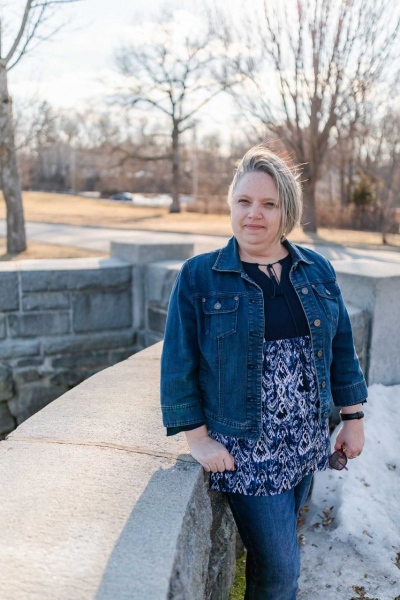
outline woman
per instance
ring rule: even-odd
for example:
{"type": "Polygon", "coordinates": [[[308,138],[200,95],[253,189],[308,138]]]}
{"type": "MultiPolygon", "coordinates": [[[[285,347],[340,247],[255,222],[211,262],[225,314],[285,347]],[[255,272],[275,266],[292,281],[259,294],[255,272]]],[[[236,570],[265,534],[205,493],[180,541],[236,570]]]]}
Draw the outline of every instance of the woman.
{"type": "Polygon", "coordinates": [[[362,402],[367,398],[367,389],[354,347],[350,322],[332,265],[319,254],[289,242],[286,237],[300,221],[302,209],[301,189],[295,174],[282,159],[262,145],[249,150],[240,163],[229,189],[233,236],[223,249],[195,256],[185,262],[177,278],[170,299],[161,364],[161,403],[164,423],[169,436],[184,430],[193,457],[210,473],[210,489],[222,491],[227,498],[247,552],[245,600],[292,600],[296,598],[300,565],[296,528],[298,513],[307,496],[313,473],[338,464],[331,458],[328,420],[333,404],[340,406],[343,423],[334,446],[339,462],[360,455],[364,444],[362,402]]]}

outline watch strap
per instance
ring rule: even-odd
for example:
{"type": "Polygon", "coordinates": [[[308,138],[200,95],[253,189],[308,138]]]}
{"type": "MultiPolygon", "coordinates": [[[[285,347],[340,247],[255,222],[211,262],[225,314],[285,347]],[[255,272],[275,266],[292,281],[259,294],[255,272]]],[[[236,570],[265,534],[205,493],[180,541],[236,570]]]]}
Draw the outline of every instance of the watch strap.
{"type": "Polygon", "coordinates": [[[364,417],[364,412],[362,411],[358,411],[358,412],[346,414],[340,412],[340,417],[342,421],[352,420],[356,419],[358,420],[364,417]]]}

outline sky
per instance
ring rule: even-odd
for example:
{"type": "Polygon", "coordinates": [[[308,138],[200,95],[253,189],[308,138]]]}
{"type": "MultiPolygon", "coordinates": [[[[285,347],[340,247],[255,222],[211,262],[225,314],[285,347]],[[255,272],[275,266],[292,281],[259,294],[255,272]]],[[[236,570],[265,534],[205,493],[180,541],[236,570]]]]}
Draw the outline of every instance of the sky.
{"type": "MultiPolygon", "coordinates": [[[[104,81],[106,74],[113,70],[113,55],[120,44],[130,39],[135,25],[135,15],[139,12],[144,15],[143,4],[140,0],[82,0],[70,5],[65,5],[59,9],[52,22],[56,24],[66,22],[65,26],[49,41],[44,42],[22,60],[10,73],[10,91],[19,96],[39,94],[55,106],[66,107],[73,107],[85,100],[106,92],[104,81]]],[[[162,3],[158,0],[151,0],[147,5],[154,10],[162,3]]],[[[17,0],[20,8],[24,2],[17,0]]],[[[13,21],[17,23],[17,13],[13,21]]]]}
{"type": "MultiPolygon", "coordinates": [[[[57,13],[51,23],[55,25],[62,22],[67,24],[49,41],[42,42],[32,53],[26,55],[9,74],[9,89],[16,102],[29,103],[30,99],[45,98],[52,106],[63,109],[82,108],[89,102],[96,104],[102,101],[110,91],[110,86],[106,84],[115,80],[116,72],[114,61],[115,52],[124,43],[131,41],[137,33],[137,22],[139,17],[148,17],[164,4],[163,0],[150,0],[146,3],[141,0],[82,0],[69,5],[65,5],[57,9],[57,13]]],[[[224,132],[234,113],[233,102],[225,96],[215,100],[204,113],[204,130],[224,132]]],[[[3,12],[10,25],[10,32],[19,22],[25,0],[10,0],[3,12]]],[[[181,0],[175,3],[179,10],[196,11],[196,3],[192,0],[181,0]]],[[[6,43],[3,43],[3,56],[6,49],[6,43]]]]}

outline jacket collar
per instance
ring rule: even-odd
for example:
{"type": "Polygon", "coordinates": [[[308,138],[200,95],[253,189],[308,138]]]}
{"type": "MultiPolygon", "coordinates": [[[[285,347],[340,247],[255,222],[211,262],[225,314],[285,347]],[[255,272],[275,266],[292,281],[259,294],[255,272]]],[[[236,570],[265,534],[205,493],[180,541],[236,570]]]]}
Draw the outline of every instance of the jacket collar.
{"type": "MultiPolygon", "coordinates": [[[[242,272],[243,270],[239,254],[239,247],[236,238],[232,236],[225,247],[220,250],[216,261],[212,268],[218,271],[242,272]]],[[[307,264],[313,264],[313,262],[305,258],[305,257],[298,246],[286,240],[282,243],[289,251],[292,257],[293,265],[297,264],[299,262],[304,262],[307,264]]]]}

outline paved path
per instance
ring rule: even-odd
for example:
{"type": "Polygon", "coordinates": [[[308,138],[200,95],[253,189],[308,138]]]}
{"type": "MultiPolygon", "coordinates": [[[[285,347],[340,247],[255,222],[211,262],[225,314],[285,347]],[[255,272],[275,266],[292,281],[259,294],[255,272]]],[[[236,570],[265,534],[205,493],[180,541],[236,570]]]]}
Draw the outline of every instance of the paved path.
{"type": "MultiPolygon", "coordinates": [[[[159,241],[164,243],[191,242],[195,243],[195,253],[205,252],[222,246],[228,241],[228,236],[218,236],[136,230],[130,230],[81,226],[74,226],[62,224],[51,224],[35,222],[26,222],[28,239],[35,240],[39,242],[74,246],[101,252],[109,252],[110,241],[133,242],[159,241]]],[[[383,250],[374,250],[370,248],[351,248],[336,244],[310,244],[306,246],[316,250],[331,260],[363,259],[368,258],[380,262],[392,262],[400,264],[400,252],[383,250]]],[[[0,236],[4,236],[6,231],[5,221],[0,219],[0,236]]]]}

